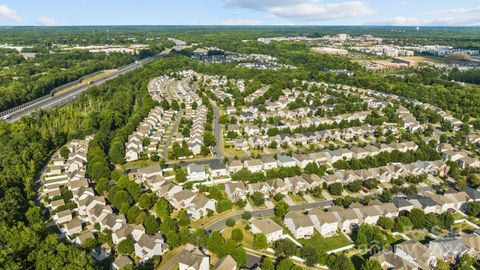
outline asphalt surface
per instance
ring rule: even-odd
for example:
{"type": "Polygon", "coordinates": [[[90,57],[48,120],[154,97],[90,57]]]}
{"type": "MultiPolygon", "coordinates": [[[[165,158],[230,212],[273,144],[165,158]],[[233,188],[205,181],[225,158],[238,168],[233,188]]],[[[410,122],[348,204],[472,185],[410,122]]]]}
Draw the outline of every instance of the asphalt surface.
{"type": "MultiPolygon", "coordinates": [[[[324,207],[333,205],[333,200],[323,200],[325,201],[320,201],[312,203],[301,204],[292,206],[289,207],[289,211],[302,211],[314,208],[324,207]]],[[[225,217],[205,227],[206,231],[218,231],[222,229],[226,226],[225,224],[228,219],[233,219],[237,221],[241,219],[241,214],[236,214],[236,215],[225,217]]],[[[274,215],[274,209],[263,209],[261,210],[252,211],[251,213],[253,217],[265,216],[269,216],[274,215]]]]}
{"type": "Polygon", "coordinates": [[[214,134],[216,141],[215,150],[215,154],[216,158],[220,160],[223,159],[224,155],[223,154],[223,150],[221,146],[221,136],[219,120],[220,115],[219,114],[219,110],[217,105],[215,104],[213,104],[214,120],[214,134]]]}
{"type": "Polygon", "coordinates": [[[84,91],[93,86],[96,86],[102,84],[107,81],[115,78],[156,59],[161,58],[167,57],[169,55],[170,49],[155,56],[142,59],[119,69],[112,74],[103,78],[99,79],[92,83],[74,88],[68,92],[51,97],[25,107],[18,110],[8,115],[8,119],[3,119],[4,121],[9,122],[14,122],[20,119],[24,116],[28,115],[37,110],[42,109],[47,109],[62,106],[75,99],[84,91]]]}

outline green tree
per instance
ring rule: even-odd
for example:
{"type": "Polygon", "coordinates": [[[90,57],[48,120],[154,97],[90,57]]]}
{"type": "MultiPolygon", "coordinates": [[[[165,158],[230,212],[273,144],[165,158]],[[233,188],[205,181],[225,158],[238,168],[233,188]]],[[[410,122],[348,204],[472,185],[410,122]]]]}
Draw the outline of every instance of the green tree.
{"type": "Polygon", "coordinates": [[[275,205],[274,210],[275,216],[279,217],[283,217],[288,213],[289,205],[283,201],[281,201],[275,205]]]}
{"type": "Polygon", "coordinates": [[[230,218],[226,220],[226,224],[228,227],[232,227],[235,226],[235,222],[236,223],[234,219],[230,218]]]}
{"type": "Polygon", "coordinates": [[[343,254],[341,254],[336,257],[334,262],[330,268],[330,269],[335,270],[353,270],[355,269],[353,264],[349,258],[343,254]]]}
{"type": "Polygon", "coordinates": [[[70,151],[66,146],[62,146],[60,149],[60,156],[65,159],[67,159],[70,153],[70,151]]]}
{"type": "Polygon", "coordinates": [[[231,235],[231,239],[237,242],[241,242],[243,240],[244,236],[244,235],[241,229],[237,228],[235,229],[233,229],[231,235]]]}
{"type": "Polygon", "coordinates": [[[280,239],[273,242],[273,248],[275,251],[275,255],[278,256],[289,257],[295,255],[297,247],[295,243],[288,239],[280,239]]]}
{"type": "Polygon", "coordinates": [[[259,192],[254,192],[251,197],[252,200],[254,204],[254,206],[258,206],[256,207],[263,205],[265,203],[265,199],[263,194],[259,192]]]}
{"type": "Polygon", "coordinates": [[[154,210],[158,217],[159,217],[163,220],[164,218],[169,217],[172,211],[172,207],[170,204],[166,199],[162,197],[155,203],[154,210]]]}
{"type": "Polygon", "coordinates": [[[265,257],[262,262],[261,267],[262,270],[275,270],[275,268],[272,261],[269,257],[265,257]]]}
{"type": "Polygon", "coordinates": [[[320,262],[320,255],[317,249],[316,248],[309,245],[307,245],[303,247],[301,251],[301,257],[305,259],[305,264],[308,266],[312,267],[315,265],[320,262]]]}
{"type": "Polygon", "coordinates": [[[268,243],[266,235],[262,233],[258,233],[254,235],[254,241],[253,245],[255,249],[265,249],[267,246],[268,248],[268,243]]]}
{"type": "Polygon", "coordinates": [[[216,205],[216,211],[219,213],[225,212],[226,211],[232,209],[233,205],[231,201],[227,199],[221,199],[223,200],[219,200],[216,205]]]}
{"type": "Polygon", "coordinates": [[[408,217],[412,224],[413,224],[413,228],[417,229],[421,229],[425,227],[426,219],[425,212],[424,214],[423,210],[417,208],[413,208],[408,214],[408,217]]]}
{"type": "Polygon", "coordinates": [[[447,262],[443,260],[437,260],[436,263],[436,269],[441,270],[450,270],[450,264],[447,262]]]}
{"type": "Polygon", "coordinates": [[[159,230],[159,224],[155,217],[151,215],[148,215],[143,223],[143,225],[147,234],[156,234],[159,230]]]}
{"type": "Polygon", "coordinates": [[[241,216],[242,216],[242,219],[247,220],[249,220],[252,216],[251,212],[247,211],[243,212],[241,216]]]}
{"type": "Polygon", "coordinates": [[[371,258],[365,262],[362,266],[361,270],[381,270],[383,269],[379,261],[375,259],[371,258]]]}
{"type": "Polygon", "coordinates": [[[119,253],[123,255],[127,255],[133,253],[134,251],[134,242],[135,244],[133,237],[130,235],[128,235],[126,239],[122,240],[118,245],[118,247],[117,249],[119,253]]]}

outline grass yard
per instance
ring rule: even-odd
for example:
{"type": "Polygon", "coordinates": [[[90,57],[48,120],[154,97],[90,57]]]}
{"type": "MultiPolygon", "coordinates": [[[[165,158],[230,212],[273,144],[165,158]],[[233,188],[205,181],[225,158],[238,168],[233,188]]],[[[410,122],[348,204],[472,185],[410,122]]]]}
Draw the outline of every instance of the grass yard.
{"type": "Polygon", "coordinates": [[[238,150],[234,148],[224,148],[223,151],[225,156],[228,157],[246,157],[246,153],[243,151],[238,150]]]}
{"type": "Polygon", "coordinates": [[[333,250],[339,248],[352,244],[343,234],[340,234],[336,236],[332,237],[325,238],[321,236],[318,232],[315,231],[315,233],[313,237],[309,239],[298,239],[299,242],[303,245],[310,245],[318,248],[325,251],[333,250]]]}
{"type": "Polygon", "coordinates": [[[296,194],[291,193],[287,195],[296,203],[306,203],[306,201],[303,197],[296,194]]]}
{"type": "Polygon", "coordinates": [[[237,229],[238,228],[242,230],[244,237],[242,241],[241,242],[242,246],[245,247],[253,249],[254,236],[252,232],[250,230],[246,230],[244,226],[249,225],[249,222],[244,220],[239,220],[241,221],[237,222],[235,226],[231,228],[227,227],[222,231],[222,235],[225,239],[229,239],[231,237],[231,233],[233,229],[237,229]]]}

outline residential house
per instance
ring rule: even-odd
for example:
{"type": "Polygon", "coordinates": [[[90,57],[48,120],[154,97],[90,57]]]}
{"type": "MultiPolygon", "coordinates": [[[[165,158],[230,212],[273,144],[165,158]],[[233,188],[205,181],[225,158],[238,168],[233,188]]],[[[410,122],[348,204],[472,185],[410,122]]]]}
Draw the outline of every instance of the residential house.
{"type": "Polygon", "coordinates": [[[208,170],[211,178],[215,178],[227,176],[228,174],[228,172],[225,164],[222,162],[218,160],[215,160],[211,162],[210,161],[208,170]]]}
{"type": "Polygon", "coordinates": [[[270,186],[271,190],[272,193],[276,194],[278,193],[283,195],[287,195],[289,191],[289,189],[283,180],[279,178],[275,178],[275,179],[268,180],[267,183],[270,186]]]}
{"type": "Polygon", "coordinates": [[[145,234],[145,230],[142,224],[126,224],[123,226],[118,230],[112,233],[112,242],[115,244],[119,244],[119,243],[127,238],[127,236],[131,235],[135,241],[139,241],[140,237],[144,234],[145,234]]]}
{"type": "Polygon", "coordinates": [[[465,246],[469,249],[468,254],[477,259],[479,258],[480,254],[480,235],[476,234],[477,233],[474,233],[470,234],[464,234],[460,236],[460,238],[465,246]]]}
{"type": "Polygon", "coordinates": [[[175,209],[179,209],[186,208],[197,194],[191,191],[191,190],[186,189],[176,193],[171,197],[170,202],[175,209]]]}
{"type": "Polygon", "coordinates": [[[293,154],[292,157],[295,161],[297,166],[301,168],[305,168],[308,164],[313,162],[313,159],[307,155],[303,154],[293,154]]]}
{"type": "Polygon", "coordinates": [[[207,198],[201,195],[197,195],[191,200],[190,204],[187,208],[187,213],[192,219],[196,220],[208,214],[209,210],[213,212],[216,210],[215,205],[215,201],[207,198]]]}
{"type": "Polygon", "coordinates": [[[245,160],[244,165],[244,167],[248,169],[251,173],[261,172],[263,168],[263,164],[261,160],[257,159],[251,159],[249,160],[245,160]]]}
{"type": "Polygon", "coordinates": [[[266,237],[268,242],[270,243],[280,239],[283,237],[283,228],[279,225],[269,218],[264,218],[262,219],[256,219],[252,220],[251,225],[251,229],[253,234],[263,233],[266,237]]]}
{"type": "Polygon", "coordinates": [[[277,159],[278,166],[283,167],[292,167],[296,166],[296,162],[292,157],[285,155],[279,155],[278,154],[277,159]]]}
{"type": "Polygon", "coordinates": [[[242,200],[246,200],[247,190],[246,186],[245,186],[244,182],[240,181],[236,182],[227,182],[225,185],[225,192],[227,196],[231,201],[235,202],[241,199],[242,200]]]}
{"type": "Polygon", "coordinates": [[[231,173],[235,173],[239,171],[243,168],[243,165],[241,161],[233,159],[229,164],[228,169],[228,171],[231,173]]]}
{"type": "Polygon", "coordinates": [[[73,217],[71,211],[68,209],[56,213],[54,217],[54,219],[57,223],[62,224],[71,221],[73,217]]]}
{"type": "Polygon", "coordinates": [[[248,191],[250,195],[254,194],[255,192],[259,192],[264,195],[265,200],[268,200],[270,197],[270,193],[272,189],[267,182],[257,182],[259,183],[254,183],[248,184],[248,191]]]}
{"type": "Polygon", "coordinates": [[[419,270],[420,268],[412,262],[403,258],[388,250],[383,250],[371,256],[372,259],[376,259],[380,264],[383,270],[390,270],[394,269],[403,270],[419,270]]]}
{"type": "Polygon", "coordinates": [[[435,266],[436,259],[427,247],[415,240],[409,240],[396,245],[395,244],[394,250],[395,248],[395,255],[396,255],[422,269],[431,269],[431,266],[435,266]]]}
{"type": "Polygon", "coordinates": [[[218,261],[215,265],[213,269],[214,270],[236,270],[237,268],[237,264],[235,260],[229,255],[228,255],[223,258],[219,260],[218,261]]]}
{"type": "Polygon", "coordinates": [[[105,243],[101,245],[97,245],[92,251],[92,255],[97,262],[103,261],[104,260],[111,256],[112,252],[112,250],[107,243],[105,243]]]}
{"type": "Polygon", "coordinates": [[[192,163],[187,166],[187,172],[188,176],[187,177],[189,181],[198,181],[207,179],[208,177],[204,168],[203,165],[199,165],[194,163],[192,163]]]}
{"type": "Polygon", "coordinates": [[[75,218],[70,221],[64,224],[64,229],[67,234],[67,235],[72,236],[76,234],[78,234],[82,232],[82,225],[79,219],[75,218]]]}
{"type": "Polygon", "coordinates": [[[209,265],[210,258],[201,249],[188,244],[183,251],[179,254],[179,270],[209,270],[210,266],[209,265]]]}
{"type": "Polygon", "coordinates": [[[143,234],[140,238],[134,245],[135,255],[143,260],[149,260],[154,256],[161,255],[168,250],[168,246],[160,233],[153,235],[143,234]]]}
{"type": "Polygon", "coordinates": [[[321,210],[317,209],[315,209],[308,212],[308,215],[313,223],[316,230],[324,237],[328,237],[336,235],[339,224],[337,217],[334,213],[330,212],[325,212],[321,210]]]}
{"type": "Polygon", "coordinates": [[[418,208],[423,210],[426,213],[438,213],[439,208],[438,207],[437,203],[434,202],[431,197],[426,197],[418,195],[410,195],[405,198],[409,201],[409,202],[413,204],[414,208],[418,208]]]}
{"type": "Polygon", "coordinates": [[[463,255],[469,251],[469,248],[463,243],[462,239],[456,238],[442,238],[440,239],[434,239],[429,242],[428,249],[433,256],[438,260],[448,261],[446,262],[454,263],[463,255]]]}
{"type": "Polygon", "coordinates": [[[414,207],[414,205],[405,198],[403,197],[396,197],[392,200],[395,206],[396,207],[397,207],[399,212],[401,212],[405,211],[410,212],[414,207]]]}
{"type": "Polygon", "coordinates": [[[134,262],[127,256],[121,256],[116,259],[115,260],[112,264],[112,268],[116,270],[119,270],[127,266],[132,264],[134,262]]]}
{"type": "Polygon", "coordinates": [[[276,160],[270,155],[264,155],[261,159],[261,160],[263,164],[263,170],[270,170],[276,168],[277,168],[278,165],[276,160]]]}
{"type": "Polygon", "coordinates": [[[293,176],[293,177],[289,177],[285,179],[285,183],[287,186],[288,190],[289,190],[294,193],[304,192],[311,187],[309,185],[302,176],[293,176]]]}
{"type": "Polygon", "coordinates": [[[286,216],[285,214],[284,223],[285,225],[291,232],[296,239],[303,238],[310,238],[314,233],[314,225],[310,218],[307,216],[298,214],[298,213],[293,212],[289,212],[286,216]]]}

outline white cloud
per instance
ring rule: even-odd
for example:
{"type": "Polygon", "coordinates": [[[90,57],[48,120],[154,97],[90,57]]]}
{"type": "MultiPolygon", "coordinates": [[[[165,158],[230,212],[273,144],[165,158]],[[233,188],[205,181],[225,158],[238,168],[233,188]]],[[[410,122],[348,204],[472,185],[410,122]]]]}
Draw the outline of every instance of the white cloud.
{"type": "Polygon", "coordinates": [[[54,26],[58,25],[57,21],[55,19],[45,16],[41,16],[43,17],[39,17],[37,21],[39,25],[44,26],[54,26]]]}
{"type": "Polygon", "coordinates": [[[373,14],[374,10],[363,1],[348,1],[336,3],[324,3],[324,1],[318,0],[221,0],[228,7],[233,7],[244,8],[263,12],[267,12],[280,18],[284,18],[292,20],[303,21],[310,21],[310,22],[327,20],[354,17],[373,14]]]}
{"type": "Polygon", "coordinates": [[[3,4],[4,5],[0,5],[0,19],[4,19],[13,22],[17,22],[17,23],[22,21],[22,17],[21,17],[18,15],[17,15],[16,11],[3,4]]]}
{"type": "Polygon", "coordinates": [[[446,10],[438,10],[412,16],[403,17],[401,16],[383,19],[368,24],[391,25],[398,25],[415,26],[419,25],[432,26],[476,26],[480,25],[480,7],[475,7],[473,8],[462,8],[446,10]]]}
{"type": "Polygon", "coordinates": [[[229,19],[222,22],[222,25],[260,25],[264,23],[262,20],[248,19],[229,19]]]}

